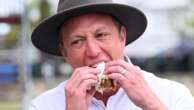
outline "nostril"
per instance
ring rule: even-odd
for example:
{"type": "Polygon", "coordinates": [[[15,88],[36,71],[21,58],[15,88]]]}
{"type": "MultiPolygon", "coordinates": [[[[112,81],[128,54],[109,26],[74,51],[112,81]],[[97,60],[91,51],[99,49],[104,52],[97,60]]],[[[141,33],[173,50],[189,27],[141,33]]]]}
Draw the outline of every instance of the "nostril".
{"type": "Polygon", "coordinates": [[[90,59],[94,59],[98,57],[100,53],[100,52],[93,50],[88,52],[88,49],[87,51],[87,55],[89,58],[90,59]]]}
{"type": "Polygon", "coordinates": [[[94,41],[88,41],[87,43],[87,47],[86,52],[88,57],[92,58],[96,58],[100,53],[101,50],[98,44],[94,41]]]}

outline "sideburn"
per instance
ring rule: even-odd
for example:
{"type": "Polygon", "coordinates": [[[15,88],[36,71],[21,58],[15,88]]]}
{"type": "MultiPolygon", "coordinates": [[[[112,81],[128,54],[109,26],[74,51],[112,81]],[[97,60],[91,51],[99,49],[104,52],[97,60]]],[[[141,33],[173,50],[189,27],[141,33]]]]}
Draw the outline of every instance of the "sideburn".
{"type": "Polygon", "coordinates": [[[68,56],[67,52],[64,47],[60,42],[59,46],[61,54],[65,57],[69,57],[68,56]]]}
{"type": "Polygon", "coordinates": [[[125,48],[126,40],[126,30],[124,26],[121,26],[120,30],[119,31],[119,37],[122,44],[123,47],[124,46],[125,48]],[[123,42],[124,43],[122,43],[122,42],[123,42]]]}

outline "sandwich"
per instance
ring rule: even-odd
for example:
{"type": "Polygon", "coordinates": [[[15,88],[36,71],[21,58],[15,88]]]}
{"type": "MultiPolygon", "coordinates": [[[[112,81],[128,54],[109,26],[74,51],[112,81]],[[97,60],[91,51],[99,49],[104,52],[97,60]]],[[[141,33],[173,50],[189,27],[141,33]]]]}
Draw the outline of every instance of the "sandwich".
{"type": "Polygon", "coordinates": [[[101,63],[99,63],[96,68],[100,70],[100,72],[97,77],[98,77],[98,82],[96,86],[96,91],[102,94],[103,94],[104,91],[108,89],[115,89],[116,87],[116,82],[111,79],[109,79],[107,75],[104,73],[105,67],[105,63],[103,62],[101,63]]]}

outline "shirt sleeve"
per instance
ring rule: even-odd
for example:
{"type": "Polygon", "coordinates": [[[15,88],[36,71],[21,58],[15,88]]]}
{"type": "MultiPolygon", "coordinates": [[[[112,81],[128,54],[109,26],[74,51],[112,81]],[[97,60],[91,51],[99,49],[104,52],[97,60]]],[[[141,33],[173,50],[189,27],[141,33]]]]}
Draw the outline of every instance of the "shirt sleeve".
{"type": "Polygon", "coordinates": [[[172,107],[171,110],[194,110],[194,99],[189,89],[184,86],[185,85],[179,84],[176,86],[175,85],[174,91],[174,95],[173,93],[174,97],[174,102],[172,107]]]}
{"type": "Polygon", "coordinates": [[[38,110],[36,106],[32,104],[30,104],[29,109],[30,110],[38,110]]]}

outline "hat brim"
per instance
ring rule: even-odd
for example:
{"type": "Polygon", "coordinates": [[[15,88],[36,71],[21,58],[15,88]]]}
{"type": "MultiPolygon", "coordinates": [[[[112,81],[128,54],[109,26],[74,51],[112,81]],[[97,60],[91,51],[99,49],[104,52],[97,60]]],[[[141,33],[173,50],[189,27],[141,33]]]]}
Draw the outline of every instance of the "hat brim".
{"type": "Polygon", "coordinates": [[[126,28],[127,32],[126,45],[127,45],[135,40],[140,37],[145,30],[147,25],[147,21],[145,15],[139,10],[133,7],[131,7],[127,5],[111,3],[106,3],[108,4],[92,4],[84,5],[77,7],[73,7],[70,9],[62,11],[48,18],[43,21],[36,27],[32,33],[31,38],[33,44],[39,49],[47,53],[59,56],[61,56],[61,54],[59,50],[59,43],[58,38],[59,34],[59,30],[64,21],[69,18],[75,16],[80,15],[85,13],[100,12],[109,14],[113,16],[121,22],[126,28]]]}

